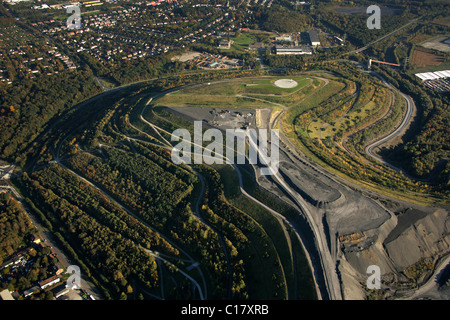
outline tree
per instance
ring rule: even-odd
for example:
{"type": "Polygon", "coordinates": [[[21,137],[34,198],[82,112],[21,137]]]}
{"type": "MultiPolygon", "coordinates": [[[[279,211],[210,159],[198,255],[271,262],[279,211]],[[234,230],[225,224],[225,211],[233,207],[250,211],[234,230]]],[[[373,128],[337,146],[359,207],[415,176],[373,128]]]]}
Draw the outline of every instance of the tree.
{"type": "Polygon", "coordinates": [[[45,292],[45,300],[54,300],[54,296],[52,291],[49,290],[45,292]]]}
{"type": "Polygon", "coordinates": [[[126,289],[127,290],[127,294],[129,294],[133,293],[133,289],[131,285],[128,285],[126,289]]]}

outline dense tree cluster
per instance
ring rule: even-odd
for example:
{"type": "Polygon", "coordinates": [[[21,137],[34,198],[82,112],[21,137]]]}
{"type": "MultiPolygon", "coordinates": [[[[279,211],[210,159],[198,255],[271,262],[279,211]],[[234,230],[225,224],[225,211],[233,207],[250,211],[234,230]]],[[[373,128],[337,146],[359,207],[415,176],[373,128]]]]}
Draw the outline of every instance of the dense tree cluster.
{"type": "Polygon", "coordinates": [[[224,282],[228,273],[225,263],[224,256],[217,234],[202,223],[194,216],[189,208],[188,203],[193,187],[191,183],[195,181],[192,176],[182,169],[176,168],[170,161],[159,156],[154,151],[148,150],[144,152],[145,147],[136,145],[137,149],[145,155],[135,154],[115,148],[104,148],[108,161],[103,161],[99,158],[85,153],[77,153],[68,162],[72,168],[105,190],[118,201],[130,209],[146,223],[174,241],[188,247],[190,252],[194,253],[215,277],[215,291],[212,295],[223,296],[226,289],[224,282]]]}
{"type": "Polygon", "coordinates": [[[108,159],[108,162],[103,162],[100,158],[84,153],[78,153],[69,160],[69,165],[75,170],[83,175],[89,180],[110,191],[117,196],[119,201],[126,203],[147,221],[151,221],[156,227],[162,227],[168,218],[171,216],[174,209],[192,190],[192,186],[189,186],[179,178],[168,172],[147,158],[139,155],[132,156],[125,152],[114,148],[105,148],[103,151],[108,159]]]}
{"type": "Polygon", "coordinates": [[[96,218],[99,222],[107,226],[113,231],[119,233],[126,238],[130,239],[148,249],[155,249],[169,255],[177,256],[180,252],[171,245],[159,234],[146,226],[107,198],[97,190],[93,188],[73,174],[59,166],[53,165],[45,169],[34,173],[33,177],[44,187],[58,192],[72,203],[82,209],[91,216],[96,218]]]}
{"type": "MultiPolygon", "coordinates": [[[[31,196],[35,204],[45,212],[45,216],[52,224],[54,231],[58,230],[57,238],[61,240],[63,247],[69,252],[75,252],[74,257],[81,257],[83,261],[80,266],[87,276],[91,276],[101,283],[106,289],[105,294],[118,297],[120,293],[125,291],[126,285],[133,279],[139,280],[150,288],[156,286],[158,277],[157,268],[154,258],[149,255],[135,242],[114,230],[117,230],[112,221],[102,224],[108,217],[105,213],[104,220],[96,219],[102,213],[100,209],[92,216],[82,209],[83,205],[77,206],[73,198],[77,190],[67,193],[71,189],[56,190],[48,189],[37,180],[46,172],[51,172],[50,167],[43,172],[38,172],[29,176],[25,173],[21,182],[31,196]]],[[[56,181],[57,175],[45,176],[48,182],[56,181]]]]}
{"type": "Polygon", "coordinates": [[[394,30],[406,24],[412,18],[406,13],[400,15],[390,16],[386,15],[382,15],[383,18],[381,22],[382,28],[380,29],[368,29],[367,22],[369,15],[365,14],[349,15],[340,14],[330,11],[324,11],[321,15],[321,21],[324,26],[332,31],[342,35],[347,33],[347,39],[357,46],[363,46],[381,37],[389,32],[394,30]]]}
{"type": "Polygon", "coordinates": [[[233,298],[248,298],[245,279],[245,267],[243,259],[243,253],[249,241],[248,237],[244,234],[255,232],[256,228],[255,223],[246,214],[227,202],[224,196],[222,183],[218,172],[203,165],[199,170],[206,179],[207,185],[203,201],[202,212],[202,216],[215,227],[224,235],[226,244],[228,249],[232,267],[232,289],[233,298]]]}
{"type": "Polygon", "coordinates": [[[53,118],[74,105],[90,96],[99,92],[99,88],[95,86],[93,77],[90,72],[84,72],[69,74],[62,74],[46,78],[40,81],[24,80],[20,84],[12,86],[6,86],[0,85],[0,109],[5,111],[0,116],[0,126],[2,129],[2,134],[0,137],[0,151],[3,158],[13,161],[23,158],[23,153],[39,135],[45,127],[51,123],[53,118]]]}
{"type": "Polygon", "coordinates": [[[312,20],[310,16],[293,11],[278,7],[279,10],[271,9],[261,15],[262,27],[265,30],[273,32],[288,33],[306,31],[312,20]]]}
{"type": "Polygon", "coordinates": [[[26,244],[27,236],[31,234],[34,230],[34,228],[26,213],[22,208],[19,202],[13,198],[10,194],[1,193],[0,196],[0,264],[1,264],[18,249],[26,244]]]}
{"type": "MultiPolygon", "coordinates": [[[[285,122],[292,121],[298,139],[320,160],[350,177],[362,181],[366,181],[396,190],[422,192],[428,189],[428,185],[416,182],[392,170],[381,169],[377,162],[368,163],[360,159],[364,145],[355,145],[359,143],[367,143],[369,137],[374,138],[374,134],[379,134],[391,131],[392,127],[386,125],[387,120],[389,125],[395,124],[395,119],[399,119],[402,111],[401,104],[394,103],[392,111],[388,111],[391,103],[391,95],[377,80],[359,73],[352,72],[353,68],[350,64],[342,63],[337,64],[329,63],[324,68],[347,79],[355,82],[359,90],[357,98],[351,106],[351,110],[358,113],[353,120],[347,119],[338,128],[334,128],[336,132],[331,136],[324,138],[310,137],[309,125],[323,118],[334,121],[333,117],[341,115],[333,111],[335,106],[346,102],[348,95],[348,88],[330,97],[321,97],[319,101],[315,96],[313,107],[294,116],[286,117],[285,122]],[[360,150],[355,153],[349,151],[343,147],[346,137],[350,137],[347,145],[350,150],[360,150]],[[369,104],[373,106],[368,110],[365,106],[369,104]],[[367,127],[369,125],[369,131],[363,129],[367,127]],[[389,114],[393,119],[384,115],[389,114]],[[361,112],[365,107],[365,113],[361,112]]],[[[288,112],[296,112],[294,108],[288,112]]],[[[305,100],[303,104],[309,104],[305,100]]]]}
{"type": "MultiPolygon", "coordinates": [[[[450,101],[448,94],[441,94],[423,87],[414,77],[403,73],[399,74],[387,68],[379,68],[378,70],[391,81],[398,88],[403,92],[411,96],[418,110],[418,115],[409,134],[409,138],[406,143],[398,146],[391,152],[387,153],[387,156],[401,163],[409,171],[418,176],[424,176],[430,173],[431,171],[441,159],[448,158],[450,151],[449,149],[450,141],[449,127],[450,123],[450,101]]],[[[443,172],[442,178],[446,178],[442,181],[445,185],[448,175],[448,166],[443,172]]]]}

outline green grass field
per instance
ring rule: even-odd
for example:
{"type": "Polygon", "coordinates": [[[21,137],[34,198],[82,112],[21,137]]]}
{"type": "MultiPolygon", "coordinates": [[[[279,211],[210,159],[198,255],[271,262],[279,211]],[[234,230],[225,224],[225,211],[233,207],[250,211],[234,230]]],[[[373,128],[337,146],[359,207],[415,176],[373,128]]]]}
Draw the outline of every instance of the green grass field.
{"type": "Polygon", "coordinates": [[[252,34],[248,32],[243,32],[238,34],[234,37],[230,39],[234,41],[234,43],[233,44],[237,46],[235,47],[242,47],[240,48],[247,47],[248,47],[248,45],[257,41],[257,38],[252,34]]]}
{"type": "MultiPolygon", "coordinates": [[[[356,82],[324,72],[318,72],[286,77],[272,77],[268,76],[244,78],[221,81],[188,87],[154,101],[154,106],[185,107],[232,108],[255,108],[276,107],[278,111],[285,110],[281,124],[286,136],[308,155],[313,159],[330,170],[366,188],[385,188],[387,183],[395,181],[399,178],[396,173],[373,162],[371,167],[367,167],[367,159],[358,159],[364,155],[353,154],[343,147],[342,141],[348,135],[358,131],[387,115],[390,107],[392,94],[386,88],[372,81],[356,84],[356,82]],[[295,88],[284,89],[274,86],[273,81],[283,78],[292,78],[300,84],[295,88]],[[352,172],[364,172],[368,180],[348,176],[352,172]],[[352,165],[345,169],[346,164],[352,165]],[[341,167],[337,168],[339,161],[341,167]]],[[[405,188],[411,182],[404,180],[401,188],[405,188]]],[[[406,196],[405,191],[395,190],[400,195],[406,196]]]]}
{"type": "Polygon", "coordinates": [[[157,99],[154,103],[155,106],[182,107],[190,107],[231,108],[235,107],[244,108],[258,108],[270,106],[270,102],[275,102],[279,101],[284,102],[283,97],[287,101],[298,101],[297,96],[302,97],[302,92],[317,80],[310,77],[294,77],[292,79],[298,82],[298,86],[294,88],[279,88],[272,83],[278,79],[282,79],[282,77],[265,77],[263,78],[252,78],[231,80],[208,84],[199,85],[180,90],[157,99]],[[256,99],[248,99],[242,98],[242,96],[254,98],[256,99]],[[267,102],[261,101],[266,100],[267,102]]]}

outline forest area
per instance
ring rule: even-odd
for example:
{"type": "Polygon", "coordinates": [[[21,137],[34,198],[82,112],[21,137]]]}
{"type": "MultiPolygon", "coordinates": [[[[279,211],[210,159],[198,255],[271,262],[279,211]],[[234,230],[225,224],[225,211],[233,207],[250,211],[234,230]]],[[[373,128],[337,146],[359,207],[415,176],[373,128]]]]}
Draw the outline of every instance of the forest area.
{"type": "MultiPolygon", "coordinates": [[[[162,276],[156,268],[155,259],[146,254],[146,250],[156,251],[169,257],[175,265],[182,266],[181,259],[186,255],[176,247],[180,246],[199,259],[206,268],[212,291],[209,296],[218,298],[225,296],[247,298],[245,261],[249,258],[239,253],[248,241],[247,236],[233,225],[238,224],[246,233],[253,232],[251,223],[245,221],[245,215],[223,201],[221,185],[216,174],[208,178],[208,193],[203,198],[202,215],[216,228],[212,229],[196,218],[190,207],[190,203],[194,186],[199,182],[193,173],[175,166],[169,159],[160,156],[151,148],[140,143],[133,143],[133,147],[118,146],[96,151],[92,154],[78,151],[64,162],[71,168],[113,197],[114,201],[101,192],[62,167],[54,164],[37,171],[29,175],[25,173],[17,183],[33,207],[39,211],[41,218],[58,236],[62,245],[80,264],[83,270],[102,290],[107,298],[122,298],[135,290],[141,293],[146,290],[157,291],[162,276]],[[142,289],[130,285],[137,280],[142,289]],[[230,255],[228,264],[224,254],[230,255]],[[223,233],[223,241],[218,237],[223,233]]],[[[181,294],[178,288],[173,294],[181,294]]],[[[204,171],[211,175],[214,171],[204,171]]]]}
{"type": "Polygon", "coordinates": [[[35,232],[30,220],[18,201],[9,193],[0,193],[0,265],[11,255],[17,250],[25,245],[27,241],[27,237],[35,232]]]}
{"type": "MultiPolygon", "coordinates": [[[[450,100],[448,94],[440,94],[423,86],[412,76],[405,73],[400,74],[395,72],[388,68],[381,67],[377,69],[385,76],[400,90],[413,98],[418,109],[419,115],[413,126],[409,132],[405,143],[385,152],[385,156],[402,165],[410,172],[417,177],[425,177],[430,174],[439,162],[449,156],[450,134],[449,128],[450,122],[450,100]]],[[[437,182],[442,184],[443,189],[447,183],[449,168],[448,160],[445,165],[441,170],[437,178],[437,182]]]]}
{"type": "MultiPolygon", "coordinates": [[[[450,103],[448,94],[439,94],[423,86],[406,70],[373,66],[373,70],[381,74],[400,91],[413,97],[418,113],[402,144],[379,152],[384,158],[401,167],[417,179],[407,177],[378,163],[366,155],[364,147],[396,126],[405,111],[405,103],[373,77],[359,71],[349,62],[332,62],[354,46],[363,46],[432,9],[427,0],[422,7],[412,0],[412,8],[383,21],[383,31],[366,32],[366,15],[343,15],[327,9],[323,3],[312,8],[296,8],[289,0],[270,9],[257,8],[255,17],[248,20],[249,25],[265,31],[281,33],[301,32],[317,26],[333,34],[346,34],[351,44],[326,50],[317,48],[312,56],[281,56],[272,54],[270,48],[261,54],[267,69],[261,70],[255,54],[248,52],[223,53],[246,61],[241,69],[205,71],[172,61],[172,56],[191,49],[219,54],[214,42],[189,44],[186,48],[151,58],[122,61],[113,66],[103,65],[87,53],[81,53],[73,60],[82,67],[76,71],[24,79],[10,86],[0,84],[0,159],[18,165],[11,181],[24,197],[24,202],[46,228],[53,233],[58,244],[107,299],[199,299],[204,289],[208,299],[288,299],[301,281],[293,279],[294,262],[303,259],[299,244],[296,258],[275,238],[291,233],[264,216],[264,210],[246,198],[226,196],[227,171],[207,166],[176,166],[167,149],[154,145],[163,141],[140,116],[169,132],[186,123],[162,107],[141,109],[152,97],[177,87],[228,79],[273,75],[297,75],[304,71],[318,71],[319,77],[328,77],[330,91],[320,90],[321,81],[316,78],[302,96],[292,95],[283,125],[289,129],[290,138],[314,160],[359,182],[379,187],[388,192],[429,194],[444,201],[448,200],[450,103]],[[135,84],[103,94],[97,76],[116,85],[135,84]]],[[[23,245],[34,230],[20,203],[8,194],[0,194],[0,264],[23,245]]],[[[35,281],[44,279],[51,264],[44,251],[35,253],[37,261],[30,274],[15,282],[9,288],[22,290],[35,281]]],[[[299,215],[294,209],[284,206],[265,191],[254,186],[253,195],[264,203],[270,203],[288,217],[299,215]]],[[[312,277],[305,271],[302,276],[310,291],[299,296],[315,298],[312,277]]],[[[173,14],[198,18],[205,14],[192,9],[179,9],[173,14]]],[[[393,51],[396,61],[408,55],[409,46],[405,52],[393,51]]],[[[380,44],[367,52],[385,55],[380,44]]],[[[266,100],[285,103],[275,93],[266,100]]],[[[368,57],[362,54],[349,57],[363,61],[368,57]]],[[[238,9],[239,22],[244,19],[244,10],[238,9]]],[[[0,20],[4,24],[14,24],[12,18],[0,20]]],[[[248,175],[245,183],[252,184],[255,178],[248,175]]],[[[88,36],[77,34],[76,39],[83,41],[88,36]]],[[[301,261],[302,266],[309,271],[307,262],[301,261]]],[[[436,27],[430,28],[430,32],[441,31],[436,27]]]]}
{"type": "Polygon", "coordinates": [[[59,117],[66,110],[101,91],[94,83],[94,79],[92,73],[88,71],[84,71],[77,74],[61,74],[55,77],[51,77],[45,78],[40,81],[26,80],[15,86],[0,86],[0,125],[2,128],[2,134],[0,137],[0,150],[2,155],[2,159],[18,163],[24,166],[26,159],[26,151],[31,147],[33,142],[43,131],[47,127],[51,125],[55,118],[59,117]]]}

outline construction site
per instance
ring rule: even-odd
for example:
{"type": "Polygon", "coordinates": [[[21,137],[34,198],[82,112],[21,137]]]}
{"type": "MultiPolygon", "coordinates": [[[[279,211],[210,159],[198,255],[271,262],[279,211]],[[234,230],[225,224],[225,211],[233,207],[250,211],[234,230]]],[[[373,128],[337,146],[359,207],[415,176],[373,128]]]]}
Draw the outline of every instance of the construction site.
{"type": "Polygon", "coordinates": [[[189,64],[198,68],[203,69],[224,69],[235,68],[242,65],[242,61],[238,59],[231,59],[225,56],[220,55],[216,54],[202,53],[201,54],[188,61],[189,64]]]}
{"type": "Polygon", "coordinates": [[[201,120],[207,125],[225,130],[226,129],[241,129],[245,130],[257,127],[257,110],[251,109],[237,109],[233,108],[232,110],[227,109],[215,108],[191,107],[171,107],[170,109],[175,112],[193,120],[201,120]]]}

